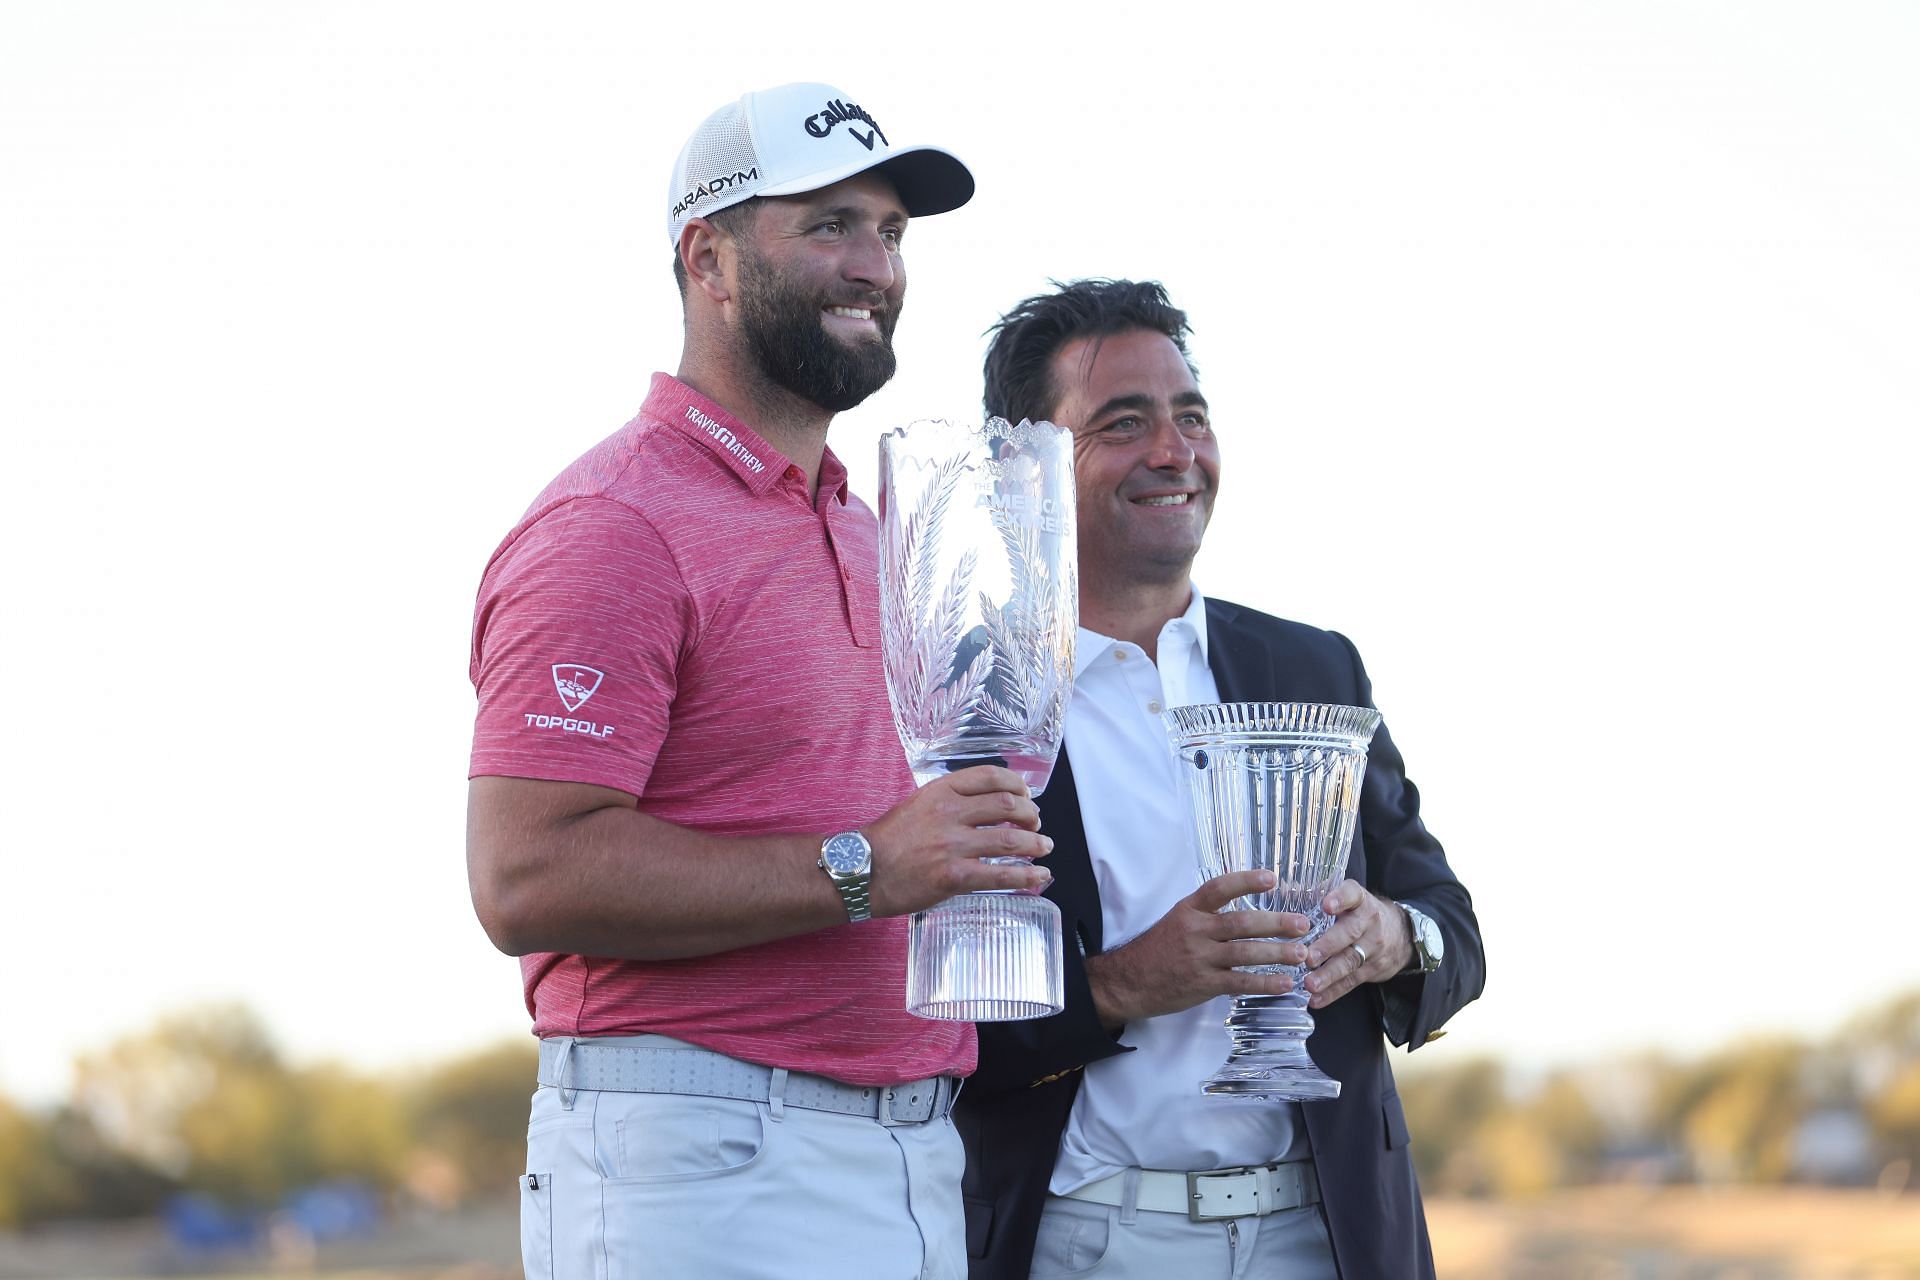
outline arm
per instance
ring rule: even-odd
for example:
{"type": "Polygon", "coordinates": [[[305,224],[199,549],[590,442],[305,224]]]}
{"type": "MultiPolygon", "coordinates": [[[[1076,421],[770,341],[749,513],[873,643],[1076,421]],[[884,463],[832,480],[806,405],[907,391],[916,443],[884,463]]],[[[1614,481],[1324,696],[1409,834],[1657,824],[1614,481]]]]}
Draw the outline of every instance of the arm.
{"type": "Polygon", "coordinates": [[[1167,912],[1153,927],[1128,943],[1086,959],[1087,976],[1095,1009],[1103,1027],[1115,1034],[1128,1022],[1183,1010],[1222,995],[1282,995],[1293,989],[1290,977],[1283,975],[1238,972],[1240,965],[1301,963],[1306,949],[1299,943],[1274,940],[1305,936],[1309,922],[1300,915],[1253,910],[1225,911],[1233,898],[1273,888],[1274,877],[1269,871],[1235,872],[1209,880],[1167,912]]]}
{"type": "MultiPolygon", "coordinates": [[[[493,944],[508,954],[548,952],[641,959],[668,959],[710,954],[847,923],[846,909],[817,861],[823,836],[717,837],[641,814],[634,796],[597,785],[479,776],[469,784],[468,876],[476,911],[493,944]]],[[[975,889],[1032,889],[1047,883],[1042,867],[983,865],[979,858],[999,855],[1044,856],[1052,842],[1036,834],[1039,815],[1018,775],[997,767],[977,767],[936,780],[863,829],[873,847],[872,902],[874,916],[906,914],[975,889]]]]}
{"type": "MultiPolygon", "coordinates": [[[[1306,979],[1313,1007],[1322,1007],[1363,983],[1383,983],[1389,1038],[1416,1048],[1428,1041],[1451,1016],[1480,994],[1484,984],[1484,954],[1470,896],[1447,862],[1444,851],[1420,820],[1418,789],[1407,779],[1403,759],[1384,724],[1371,745],[1361,799],[1361,831],[1365,842],[1366,884],[1347,881],[1330,894],[1325,907],[1338,918],[1309,953],[1308,964],[1322,967],[1306,979]],[[1411,901],[1437,922],[1446,945],[1441,968],[1428,975],[1402,973],[1413,953],[1406,918],[1394,902],[1411,901]],[[1363,965],[1352,948],[1357,940],[1368,955],[1363,965]]],[[[1349,653],[1362,700],[1372,706],[1370,684],[1351,642],[1339,637],[1349,653]]]]}
{"type": "Polygon", "coordinates": [[[1292,986],[1285,974],[1249,974],[1235,969],[1240,964],[1300,963],[1304,949],[1299,942],[1274,940],[1303,936],[1309,923],[1299,915],[1270,912],[1221,910],[1233,898],[1272,887],[1272,873],[1248,870],[1214,878],[1177,903],[1149,930],[1119,947],[1082,956],[1069,912],[1064,962],[1065,1011],[1055,1017],[980,1025],[979,1069],[969,1081],[968,1092],[977,1098],[1048,1084],[1094,1061],[1132,1050],[1118,1038],[1127,1023],[1188,1008],[1223,994],[1285,994],[1292,986]]]}
{"type": "MultiPolygon", "coordinates": [[[[468,828],[469,881],[475,908],[489,936],[502,950],[655,959],[709,954],[846,923],[846,910],[818,861],[823,832],[725,838],[672,824],[640,810],[681,689],[682,673],[710,626],[714,587],[691,587],[671,546],[647,517],[620,502],[588,497],[556,505],[501,548],[482,580],[471,669],[478,697],[468,828]],[[591,733],[543,731],[531,710],[564,710],[592,716],[591,733]]],[[[875,914],[908,912],[970,887],[1025,888],[1045,880],[1032,867],[983,867],[984,854],[1043,854],[1036,810],[1017,774],[983,767],[945,777],[864,826],[874,850],[872,897],[875,914]]]]}

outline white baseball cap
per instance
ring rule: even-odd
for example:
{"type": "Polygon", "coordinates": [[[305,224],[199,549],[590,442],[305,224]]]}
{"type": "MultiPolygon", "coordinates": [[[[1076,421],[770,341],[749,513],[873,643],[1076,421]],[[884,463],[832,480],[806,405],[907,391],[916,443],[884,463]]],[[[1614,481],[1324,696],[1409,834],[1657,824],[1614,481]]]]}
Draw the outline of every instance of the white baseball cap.
{"type": "Polygon", "coordinates": [[[678,154],[668,198],[668,232],[674,246],[686,222],[756,197],[792,195],[818,190],[870,169],[879,169],[893,183],[911,217],[955,210],[971,198],[976,185],[968,168],[952,153],[932,146],[893,146],[871,114],[840,91],[822,83],[797,83],[750,93],[714,112],[697,128],[678,154]]]}

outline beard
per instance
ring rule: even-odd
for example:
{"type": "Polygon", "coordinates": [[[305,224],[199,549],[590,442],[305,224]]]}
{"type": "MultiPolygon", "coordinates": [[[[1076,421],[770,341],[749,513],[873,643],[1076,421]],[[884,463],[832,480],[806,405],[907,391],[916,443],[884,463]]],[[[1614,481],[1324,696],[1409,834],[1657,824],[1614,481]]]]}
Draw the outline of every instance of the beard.
{"type": "MultiPolygon", "coordinates": [[[[833,414],[854,408],[887,383],[895,373],[897,362],[890,342],[897,319],[897,307],[873,309],[880,340],[849,345],[832,337],[824,328],[822,307],[840,301],[824,299],[780,270],[769,266],[758,254],[742,249],[741,318],[749,353],[761,373],[773,383],[833,414]]],[[[870,296],[840,305],[867,306],[874,301],[870,296]]]]}

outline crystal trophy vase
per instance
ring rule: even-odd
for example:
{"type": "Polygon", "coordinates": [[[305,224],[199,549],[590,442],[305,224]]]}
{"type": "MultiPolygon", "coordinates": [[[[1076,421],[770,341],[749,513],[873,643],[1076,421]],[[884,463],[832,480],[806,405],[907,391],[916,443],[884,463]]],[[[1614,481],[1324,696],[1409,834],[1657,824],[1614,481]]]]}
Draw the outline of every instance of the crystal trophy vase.
{"type": "MultiPolygon", "coordinates": [[[[1227,908],[1299,913],[1310,920],[1309,944],[1332,923],[1321,902],[1345,875],[1370,740],[1382,717],[1373,709],[1339,705],[1299,703],[1231,703],[1171,707],[1163,716],[1191,805],[1202,877],[1265,869],[1277,877],[1273,890],[1236,898],[1227,908]]],[[[1295,986],[1286,996],[1237,996],[1226,1024],[1233,1044],[1226,1063],[1200,1086],[1207,1095],[1304,1101],[1338,1097],[1341,1085],[1314,1065],[1305,1047],[1314,1027],[1303,987],[1305,965],[1244,965],[1246,972],[1287,973],[1295,986]]]]}
{"type": "MultiPolygon", "coordinates": [[[[1078,620],[1076,527],[1070,432],[1050,424],[989,420],[984,426],[924,420],[884,435],[879,450],[880,581],[885,672],[897,730],[919,783],[978,764],[1000,764],[1020,774],[1035,795],[1042,791],[1055,764],[1072,687],[1074,639],[1078,620]]],[[[1059,910],[1041,896],[1011,892],[979,892],[957,896],[911,918],[906,1006],[914,1015],[943,1020],[996,1021],[1046,1016],[1064,1008],[1059,910]]]]}

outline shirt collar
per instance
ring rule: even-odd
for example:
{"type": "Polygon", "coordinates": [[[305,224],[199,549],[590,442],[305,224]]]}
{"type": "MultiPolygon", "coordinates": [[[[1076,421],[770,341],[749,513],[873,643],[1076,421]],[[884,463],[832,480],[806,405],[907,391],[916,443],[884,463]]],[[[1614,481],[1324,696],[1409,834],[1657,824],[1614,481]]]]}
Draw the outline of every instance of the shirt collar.
{"type": "MultiPolygon", "coordinates": [[[[725,409],[667,373],[656,373],[641,411],[644,416],[677,431],[708,450],[711,455],[731,470],[757,496],[766,494],[793,465],[782,454],[725,409]]],[[[835,458],[831,465],[838,470],[840,486],[844,487],[845,471],[835,458]]],[[[822,487],[826,487],[828,467],[822,464],[822,487]]]]}
{"type": "MultiPolygon", "coordinates": [[[[1163,625],[1160,635],[1163,640],[1188,638],[1197,647],[1201,664],[1208,662],[1207,634],[1204,595],[1190,582],[1191,599],[1186,611],[1163,625]]],[[[1074,677],[1077,681],[1086,670],[1122,641],[1080,626],[1076,633],[1074,677]]]]}
{"type": "Polygon", "coordinates": [[[837,499],[838,505],[845,507],[849,498],[848,471],[829,445],[824,450],[817,483],[817,503],[828,496],[837,499]]]}
{"type": "Polygon", "coordinates": [[[1171,633],[1185,632],[1190,634],[1199,654],[1200,661],[1204,666],[1208,661],[1208,642],[1205,609],[1205,599],[1197,586],[1190,583],[1191,601],[1186,611],[1179,617],[1169,622],[1162,632],[1163,637],[1171,633]]]}

